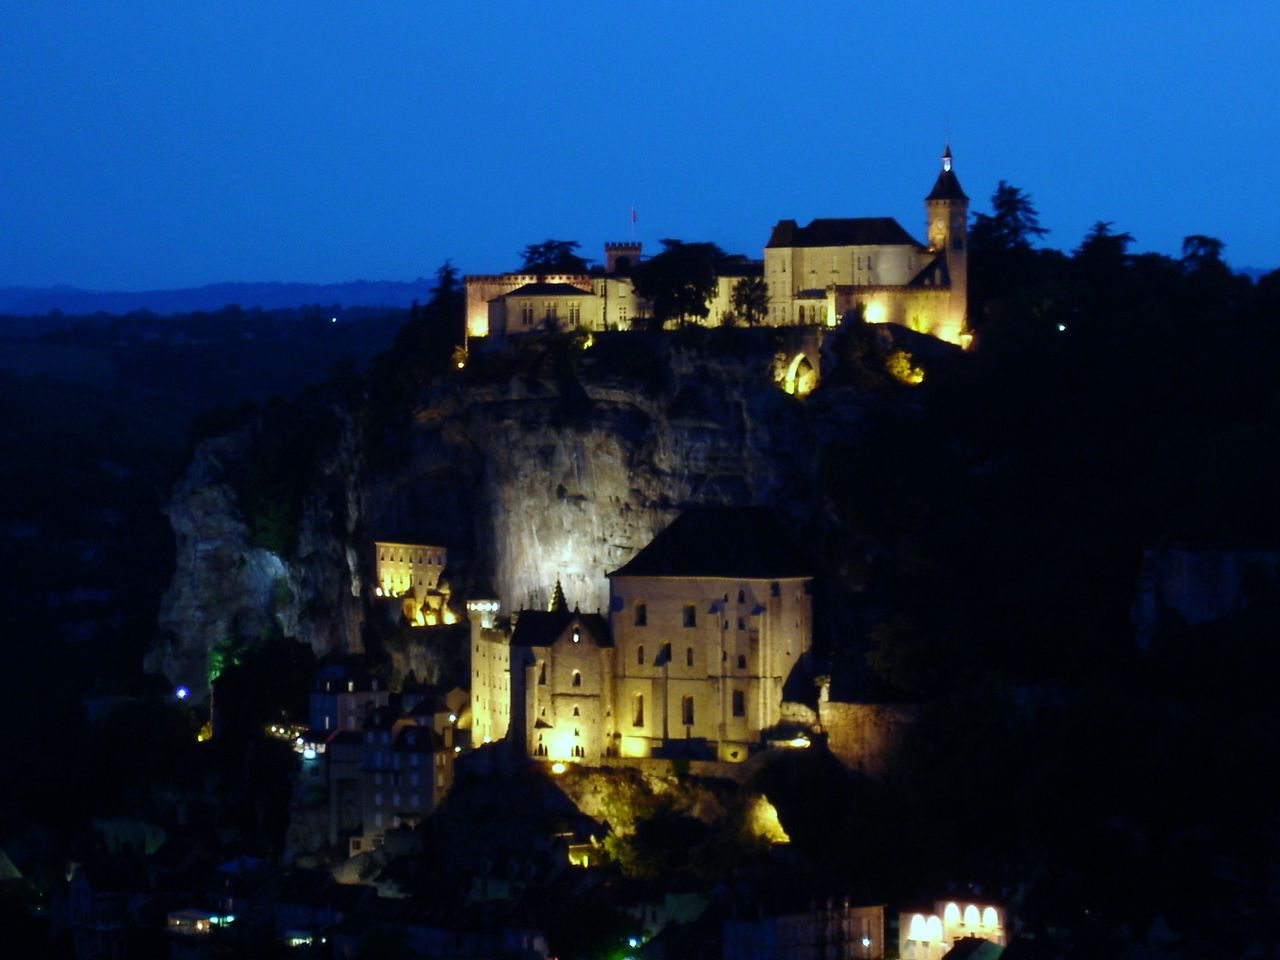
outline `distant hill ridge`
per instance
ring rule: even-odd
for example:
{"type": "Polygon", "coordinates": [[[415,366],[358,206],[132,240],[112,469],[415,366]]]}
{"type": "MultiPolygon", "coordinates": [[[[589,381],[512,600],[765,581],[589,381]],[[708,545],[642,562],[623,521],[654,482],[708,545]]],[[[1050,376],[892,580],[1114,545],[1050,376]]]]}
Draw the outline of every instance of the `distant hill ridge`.
{"type": "Polygon", "coordinates": [[[24,287],[0,287],[0,314],[19,315],[43,315],[58,309],[67,314],[126,314],[140,309],[162,314],[217,310],[234,303],[244,308],[280,309],[315,304],[319,305],[408,307],[415,299],[424,302],[429,299],[433,281],[420,277],[412,281],[372,281],[360,280],[328,284],[277,282],[255,283],[227,282],[186,289],[139,291],[95,291],[66,286],[42,288],[24,287]]]}

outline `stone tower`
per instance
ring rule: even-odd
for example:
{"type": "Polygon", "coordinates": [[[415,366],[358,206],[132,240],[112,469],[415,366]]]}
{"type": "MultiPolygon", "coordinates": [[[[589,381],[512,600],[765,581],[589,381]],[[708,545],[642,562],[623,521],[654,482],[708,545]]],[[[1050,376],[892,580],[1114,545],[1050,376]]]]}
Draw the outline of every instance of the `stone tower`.
{"type": "Polygon", "coordinates": [[[930,194],[925,199],[927,222],[926,234],[930,248],[945,257],[950,286],[950,296],[945,327],[954,329],[956,333],[967,333],[967,232],[968,198],[963,191],[953,170],[953,160],[949,145],[944,150],[941,159],[942,168],[930,194]]]}

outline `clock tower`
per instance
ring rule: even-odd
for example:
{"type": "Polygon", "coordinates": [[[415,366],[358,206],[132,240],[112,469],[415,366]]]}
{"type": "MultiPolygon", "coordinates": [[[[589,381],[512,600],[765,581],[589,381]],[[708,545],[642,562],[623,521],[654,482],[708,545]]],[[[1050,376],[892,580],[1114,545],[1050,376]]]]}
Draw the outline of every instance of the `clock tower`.
{"type": "Polygon", "coordinates": [[[963,191],[953,170],[953,158],[948,144],[944,149],[941,159],[942,168],[930,194],[925,199],[927,222],[927,241],[931,250],[945,258],[950,286],[947,325],[958,333],[967,333],[967,231],[968,197],[963,191]]]}

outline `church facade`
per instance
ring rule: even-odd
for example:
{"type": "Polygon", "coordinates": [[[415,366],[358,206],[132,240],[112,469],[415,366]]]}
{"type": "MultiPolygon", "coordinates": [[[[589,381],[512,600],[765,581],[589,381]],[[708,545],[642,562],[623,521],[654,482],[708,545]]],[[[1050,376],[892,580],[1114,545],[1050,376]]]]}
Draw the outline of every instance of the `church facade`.
{"type": "MultiPolygon", "coordinates": [[[[781,220],[774,226],[764,249],[762,269],[768,292],[767,324],[835,326],[848,312],[859,311],[868,322],[891,322],[965,347],[971,341],[967,323],[967,245],[968,200],[955,174],[949,146],[941,157],[942,169],[925,201],[926,243],[919,242],[891,217],[821,218],[801,226],[794,220],[781,220]]],[[[628,273],[642,256],[639,243],[606,243],[603,267],[590,273],[557,275],[515,273],[466,276],[467,337],[506,337],[556,327],[593,330],[630,329],[636,318],[646,316],[650,306],[635,294],[628,273]]],[[[705,323],[719,326],[732,311],[732,290],[743,273],[721,276],[705,323]]]]}
{"type": "MultiPolygon", "coordinates": [[[[785,690],[810,646],[812,631],[812,574],[776,518],[764,508],[701,507],[685,512],[623,567],[611,574],[609,614],[584,614],[560,602],[549,611],[520,611],[509,638],[473,622],[472,654],[478,664],[509,663],[509,725],[500,724],[494,700],[473,693],[474,726],[511,738],[533,757],[562,762],[597,763],[611,758],[682,757],[741,762],[761,743],[764,733],[780,722],[785,690]],[[506,644],[505,654],[485,646],[506,644]]],[[[488,691],[496,692],[497,678],[484,680],[485,668],[472,670],[488,691]]]]}

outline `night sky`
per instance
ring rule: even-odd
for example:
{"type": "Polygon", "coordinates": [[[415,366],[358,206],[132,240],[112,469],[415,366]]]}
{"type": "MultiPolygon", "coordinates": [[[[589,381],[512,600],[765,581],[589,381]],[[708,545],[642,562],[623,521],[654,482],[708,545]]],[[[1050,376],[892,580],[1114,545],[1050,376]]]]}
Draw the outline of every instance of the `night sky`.
{"type": "Polygon", "coordinates": [[[779,218],[892,215],[922,239],[922,207],[948,130],[962,183],[981,211],[999,178],[1030,192],[1054,247],[1073,249],[1094,220],[1110,220],[1137,238],[1136,249],[1176,255],[1186,233],[1216,235],[1234,267],[1280,267],[1280,248],[1272,216],[1280,138],[1274,104],[1280,84],[1280,2],[1260,2],[845,4],[718,3],[570,4],[555,3],[6,2],[0,32],[0,285],[71,284],[98,289],[172,288],[220,281],[406,279],[428,274],[448,256],[466,273],[512,268],[523,245],[549,237],[578,239],[590,257],[604,240],[628,239],[630,208],[638,210],[637,237],[653,248],[661,236],[713,241],[756,257],[779,218]]]}

